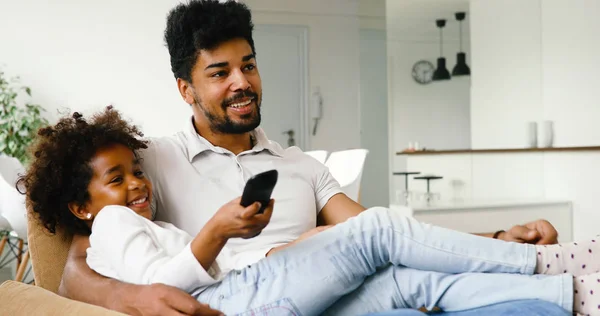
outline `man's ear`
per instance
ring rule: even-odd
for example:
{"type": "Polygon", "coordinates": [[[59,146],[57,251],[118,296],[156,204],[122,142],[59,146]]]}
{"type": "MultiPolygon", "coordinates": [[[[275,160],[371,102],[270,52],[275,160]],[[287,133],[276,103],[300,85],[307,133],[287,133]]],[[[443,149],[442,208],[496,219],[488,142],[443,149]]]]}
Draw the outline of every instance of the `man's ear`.
{"type": "Polygon", "coordinates": [[[180,78],[177,78],[177,83],[178,89],[184,101],[190,105],[190,106],[194,104],[193,89],[190,82],[180,78]]]}
{"type": "Polygon", "coordinates": [[[69,209],[74,216],[82,220],[88,220],[90,219],[88,215],[89,213],[86,208],[85,205],[81,205],[75,202],[72,202],[68,204],[69,209]]]}

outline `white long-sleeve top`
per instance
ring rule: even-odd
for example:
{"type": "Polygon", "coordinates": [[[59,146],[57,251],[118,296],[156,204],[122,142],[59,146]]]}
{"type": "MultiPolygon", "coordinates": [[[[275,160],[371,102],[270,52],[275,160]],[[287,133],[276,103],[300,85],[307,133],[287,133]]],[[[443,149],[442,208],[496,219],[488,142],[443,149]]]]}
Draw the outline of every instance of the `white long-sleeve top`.
{"type": "Polygon", "coordinates": [[[190,246],[193,237],[171,224],[163,222],[153,222],[137,214],[129,208],[122,206],[106,206],[97,215],[92,224],[92,232],[90,236],[90,246],[87,250],[87,263],[91,269],[104,276],[135,284],[144,284],[161,283],[173,286],[190,293],[194,292],[219,281],[228,271],[217,262],[226,262],[227,250],[222,251],[217,260],[208,271],[203,268],[192,253],[190,246]]]}

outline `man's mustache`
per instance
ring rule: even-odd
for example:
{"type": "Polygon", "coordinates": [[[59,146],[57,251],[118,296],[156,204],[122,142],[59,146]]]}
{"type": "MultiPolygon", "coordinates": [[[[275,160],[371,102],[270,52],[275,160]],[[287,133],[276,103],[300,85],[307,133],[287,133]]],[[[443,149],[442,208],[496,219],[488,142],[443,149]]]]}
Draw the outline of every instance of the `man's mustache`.
{"type": "Polygon", "coordinates": [[[225,99],[222,103],[223,108],[226,108],[229,104],[234,103],[239,100],[246,98],[252,98],[253,100],[257,100],[258,96],[257,94],[251,91],[247,90],[238,93],[235,95],[229,98],[225,99]]]}

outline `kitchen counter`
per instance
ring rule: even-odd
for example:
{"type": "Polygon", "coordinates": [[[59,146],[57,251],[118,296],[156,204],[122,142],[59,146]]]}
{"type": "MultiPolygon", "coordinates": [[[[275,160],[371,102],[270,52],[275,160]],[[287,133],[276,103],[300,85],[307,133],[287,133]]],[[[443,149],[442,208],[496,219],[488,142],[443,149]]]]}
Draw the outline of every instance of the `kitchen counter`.
{"type": "Polygon", "coordinates": [[[585,146],[581,147],[546,147],[524,148],[508,148],[486,149],[463,149],[441,150],[429,150],[407,151],[397,152],[396,155],[432,155],[455,154],[479,154],[502,153],[520,153],[543,152],[579,152],[600,151],[600,146],[585,146]]]}
{"type": "Polygon", "coordinates": [[[573,241],[573,227],[572,204],[569,200],[527,199],[502,200],[437,201],[430,204],[418,203],[408,206],[392,204],[390,208],[421,221],[435,225],[469,233],[481,233],[494,232],[500,230],[506,230],[517,224],[522,224],[544,218],[554,225],[559,233],[559,241],[564,242],[573,241]]]}
{"type": "Polygon", "coordinates": [[[485,208],[487,209],[513,207],[520,207],[541,206],[561,204],[569,204],[572,202],[565,200],[535,199],[520,199],[510,200],[474,200],[440,201],[435,201],[429,204],[425,203],[415,203],[410,206],[414,212],[421,212],[445,210],[449,211],[458,210],[466,210],[471,209],[475,210],[485,208]]]}

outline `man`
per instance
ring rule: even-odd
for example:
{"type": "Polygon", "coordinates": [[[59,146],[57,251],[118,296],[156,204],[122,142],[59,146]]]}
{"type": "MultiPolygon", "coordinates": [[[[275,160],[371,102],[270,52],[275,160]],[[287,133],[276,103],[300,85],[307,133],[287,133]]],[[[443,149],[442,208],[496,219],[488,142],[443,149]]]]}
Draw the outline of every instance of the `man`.
{"type": "MultiPolygon", "coordinates": [[[[360,213],[365,209],[344,195],[326,168],[296,148],[283,149],[277,144],[269,141],[259,127],[262,90],[252,35],[251,13],[244,5],[233,1],[221,3],[215,0],[197,1],[179,5],[169,14],[165,36],[178,89],[184,101],[191,106],[193,114],[183,131],[174,136],[152,140],[149,149],[143,153],[144,169],[155,185],[155,217],[170,222],[193,235],[218,213],[220,207],[241,194],[246,181],[250,176],[269,169],[278,169],[280,177],[273,195],[276,202],[270,221],[257,221],[239,214],[236,225],[247,228],[247,233],[238,237],[258,236],[246,239],[242,238],[230,239],[225,247],[233,259],[231,265],[237,269],[251,264],[284,248],[292,246],[298,241],[360,213]]],[[[60,290],[62,295],[128,313],[140,315],[167,315],[215,313],[179,290],[162,285],[141,286],[122,283],[102,277],[90,270],[85,261],[86,252],[89,242],[86,236],[74,236],[60,290]]],[[[517,227],[497,233],[495,237],[506,240],[525,242],[552,243],[556,241],[556,230],[544,220],[517,227]]],[[[362,301],[378,301],[368,289],[393,280],[394,267],[389,267],[366,281],[362,288],[344,298],[344,304],[349,307],[362,301]]],[[[391,302],[381,303],[381,309],[392,309],[395,305],[391,302]]]]}

